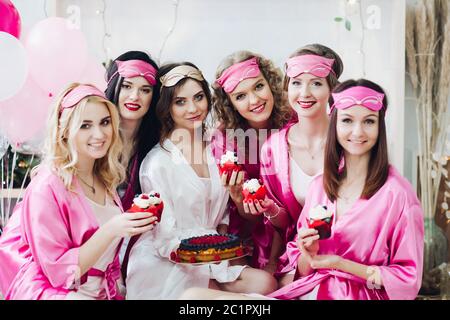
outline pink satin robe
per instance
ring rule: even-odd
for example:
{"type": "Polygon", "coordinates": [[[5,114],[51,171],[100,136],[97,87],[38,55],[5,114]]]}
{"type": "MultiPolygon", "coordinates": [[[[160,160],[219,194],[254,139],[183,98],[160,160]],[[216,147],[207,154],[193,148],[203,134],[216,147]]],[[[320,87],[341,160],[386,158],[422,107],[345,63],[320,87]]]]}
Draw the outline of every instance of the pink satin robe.
{"type": "MultiPolygon", "coordinates": [[[[70,290],[74,290],[74,284],[85,281],[86,274],[79,278],[78,261],[80,246],[87,241],[99,227],[98,222],[78,183],[74,179],[75,193],[68,191],[58,176],[46,167],[42,167],[27,188],[23,200],[16,207],[0,239],[0,289],[6,299],[34,300],[41,299],[64,299],[70,290]]],[[[115,283],[120,277],[120,266],[117,253],[115,258],[109,266],[104,274],[98,270],[91,268],[87,274],[94,276],[102,276],[109,289],[108,295],[110,299],[120,298],[115,289],[115,283]]],[[[120,202],[116,196],[115,201],[121,208],[120,202]]]]}
{"type": "MultiPolygon", "coordinates": [[[[299,216],[302,210],[302,206],[296,199],[290,184],[289,149],[287,139],[288,130],[296,121],[292,121],[278,132],[271,135],[263,145],[261,149],[260,159],[261,163],[260,169],[261,173],[261,177],[266,188],[268,196],[279,206],[283,208],[287,211],[289,219],[289,225],[284,230],[276,229],[281,235],[283,242],[283,248],[285,248],[288,242],[293,239],[296,234],[296,225],[299,216]]],[[[287,258],[284,253],[280,258],[278,266],[278,272],[287,262],[287,258]]],[[[265,218],[266,225],[272,226],[271,222],[265,218]]]]}
{"type": "MultiPolygon", "coordinates": [[[[263,269],[269,261],[272,243],[273,233],[274,231],[271,225],[265,224],[261,216],[261,220],[255,223],[251,223],[240,215],[234,202],[230,197],[227,209],[229,210],[230,218],[228,229],[228,232],[238,235],[243,239],[251,238],[253,245],[252,262],[251,267],[263,269]]],[[[237,152],[235,144],[227,146],[224,132],[219,130],[215,130],[211,144],[214,156],[218,165],[219,165],[221,157],[227,151],[237,152]]],[[[258,160],[256,163],[249,163],[244,159],[239,163],[241,163],[245,172],[245,179],[260,179],[260,164],[258,160]]],[[[250,145],[249,148],[259,147],[257,145],[250,145]]],[[[257,150],[251,149],[251,152],[258,152],[257,150]]]]}
{"type": "MultiPolygon", "coordinates": [[[[308,276],[302,277],[269,295],[279,299],[295,299],[306,294],[319,285],[317,299],[350,299],[354,300],[377,299],[415,299],[421,284],[423,264],[424,231],[423,212],[419,201],[409,182],[400,175],[391,165],[387,182],[368,200],[360,199],[346,212],[337,221],[333,221],[331,238],[319,241],[320,248],[318,254],[337,255],[355,262],[369,266],[379,266],[383,286],[375,289],[371,282],[339,270],[329,269],[318,269],[308,276]]],[[[309,210],[318,205],[325,205],[335,212],[336,202],[330,202],[327,197],[322,185],[322,176],[318,176],[311,184],[304,208],[298,222],[297,228],[307,227],[306,223],[309,210]]],[[[290,262],[282,271],[288,271],[296,268],[300,252],[295,241],[290,241],[287,247],[287,254],[290,262]]]]}

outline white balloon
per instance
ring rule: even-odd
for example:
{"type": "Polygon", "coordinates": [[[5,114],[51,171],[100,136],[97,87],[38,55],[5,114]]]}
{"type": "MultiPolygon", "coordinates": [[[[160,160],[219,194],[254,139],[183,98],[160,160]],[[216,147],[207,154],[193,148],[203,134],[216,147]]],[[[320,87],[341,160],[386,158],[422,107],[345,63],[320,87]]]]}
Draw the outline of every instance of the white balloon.
{"type": "Polygon", "coordinates": [[[22,43],[16,38],[10,34],[5,32],[0,32],[0,64],[1,76],[3,80],[0,89],[0,101],[6,100],[18,93],[25,83],[28,73],[28,59],[26,51],[22,43]]]}

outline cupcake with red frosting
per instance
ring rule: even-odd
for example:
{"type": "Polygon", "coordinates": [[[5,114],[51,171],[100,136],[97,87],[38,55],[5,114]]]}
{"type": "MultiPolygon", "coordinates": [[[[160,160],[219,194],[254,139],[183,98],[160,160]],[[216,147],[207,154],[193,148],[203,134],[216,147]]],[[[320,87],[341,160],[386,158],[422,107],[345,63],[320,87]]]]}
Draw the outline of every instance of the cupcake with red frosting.
{"type": "Polygon", "coordinates": [[[242,170],[242,166],[238,163],[238,158],[236,153],[232,151],[227,151],[226,153],[221,156],[219,167],[219,172],[222,177],[223,172],[227,174],[227,182],[228,182],[234,170],[238,172],[242,170]]]}
{"type": "Polygon", "coordinates": [[[328,239],[331,235],[331,230],[333,218],[333,214],[331,210],[330,210],[324,205],[318,205],[309,211],[309,215],[308,224],[309,228],[316,229],[319,233],[320,239],[328,239]]]}
{"type": "Polygon", "coordinates": [[[264,200],[266,196],[266,191],[265,187],[262,183],[261,180],[255,179],[251,179],[244,182],[243,186],[242,193],[244,197],[244,202],[247,202],[251,200],[255,201],[256,200],[264,200]]]}
{"type": "Polygon", "coordinates": [[[157,222],[159,222],[161,218],[162,213],[164,206],[164,204],[160,197],[159,193],[153,191],[147,194],[143,193],[135,197],[133,201],[133,205],[131,207],[127,212],[150,212],[157,217],[157,222]]]}

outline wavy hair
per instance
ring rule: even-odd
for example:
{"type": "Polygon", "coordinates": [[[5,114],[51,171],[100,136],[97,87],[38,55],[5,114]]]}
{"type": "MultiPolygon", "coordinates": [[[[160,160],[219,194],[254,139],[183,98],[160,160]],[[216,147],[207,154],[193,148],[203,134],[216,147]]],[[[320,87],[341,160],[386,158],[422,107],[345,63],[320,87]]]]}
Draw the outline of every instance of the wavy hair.
{"type": "Polygon", "coordinates": [[[43,162],[49,165],[58,175],[62,180],[66,188],[70,191],[74,191],[72,183],[73,177],[77,172],[76,165],[78,161],[78,155],[74,141],[83,121],[82,116],[88,102],[104,103],[110,113],[113,132],[111,144],[106,155],[103,158],[95,160],[94,169],[94,173],[105,186],[108,192],[111,196],[115,196],[117,186],[122,182],[125,177],[125,170],[120,161],[122,149],[122,142],[119,133],[119,114],[115,105],[108,100],[97,96],[90,96],[83,99],[76,105],[71,108],[65,109],[60,113],[60,105],[63,98],[68,92],[81,85],[78,83],[73,83],[64,90],[58,98],[51,112],[49,120],[46,140],[44,150],[45,150],[43,162]]]}
{"type": "MultiPolygon", "coordinates": [[[[237,51],[223,59],[216,71],[216,79],[219,78],[226,69],[235,64],[256,57],[259,68],[267,81],[274,97],[274,107],[270,119],[270,129],[277,129],[281,128],[290,120],[292,112],[288,104],[281,85],[282,81],[282,73],[280,69],[274,65],[272,61],[258,54],[248,51],[237,51]]],[[[213,107],[215,114],[216,120],[221,121],[225,129],[230,129],[245,128],[247,125],[247,120],[241,116],[233,105],[226,92],[218,85],[213,83],[213,107]]]]}

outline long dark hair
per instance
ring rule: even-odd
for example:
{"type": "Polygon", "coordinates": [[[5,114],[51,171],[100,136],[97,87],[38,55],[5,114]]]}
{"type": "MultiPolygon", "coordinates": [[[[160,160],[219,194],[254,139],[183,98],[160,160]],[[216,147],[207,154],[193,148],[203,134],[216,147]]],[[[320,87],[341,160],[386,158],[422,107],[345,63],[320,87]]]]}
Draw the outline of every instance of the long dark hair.
{"type": "MultiPolygon", "coordinates": [[[[180,80],[176,85],[169,87],[161,87],[160,98],[156,106],[156,116],[161,126],[159,140],[160,145],[162,146],[164,141],[168,138],[174,127],[174,122],[170,112],[176,90],[181,86],[189,79],[196,81],[200,84],[205,94],[208,104],[208,112],[210,112],[212,103],[211,93],[208,82],[205,80],[201,81],[191,78],[186,77],[186,78],[180,80]]],[[[158,73],[158,85],[160,85],[160,80],[163,76],[176,67],[184,65],[193,67],[199,70],[197,66],[189,62],[180,62],[178,63],[172,63],[161,66],[161,67],[158,73]]]]}
{"type": "MultiPolygon", "coordinates": [[[[136,154],[138,163],[138,166],[147,154],[159,141],[159,137],[160,127],[156,117],[155,110],[156,104],[159,99],[159,84],[157,83],[153,88],[153,93],[152,98],[148,112],[144,115],[136,136],[137,142],[136,154]]],[[[117,106],[118,106],[119,96],[124,78],[117,73],[117,66],[115,61],[140,60],[144,61],[152,65],[157,71],[159,68],[157,64],[147,53],[140,51],[128,51],[115,59],[109,66],[106,73],[108,85],[105,91],[105,96],[117,106]]],[[[134,181],[134,186],[133,186],[135,193],[141,193],[139,179],[129,179],[134,181]]],[[[129,177],[131,168],[134,157],[133,154],[127,165],[129,177]]]]}
{"type": "MultiPolygon", "coordinates": [[[[362,198],[368,199],[372,196],[383,186],[387,179],[389,171],[389,166],[387,145],[385,119],[385,115],[388,105],[388,101],[385,92],[380,86],[375,83],[365,79],[352,80],[352,79],[339,84],[333,91],[334,93],[341,92],[349,88],[357,86],[367,87],[385,95],[383,101],[383,107],[379,112],[378,138],[376,144],[372,147],[368,166],[369,168],[362,194],[362,198]]],[[[333,201],[337,199],[340,186],[347,173],[345,165],[342,171],[338,168],[343,156],[343,148],[338,142],[336,130],[337,120],[337,110],[335,107],[330,116],[330,121],[325,149],[323,183],[325,191],[329,199],[333,201]]],[[[334,102],[331,95],[329,101],[330,107],[334,102]]]]}

